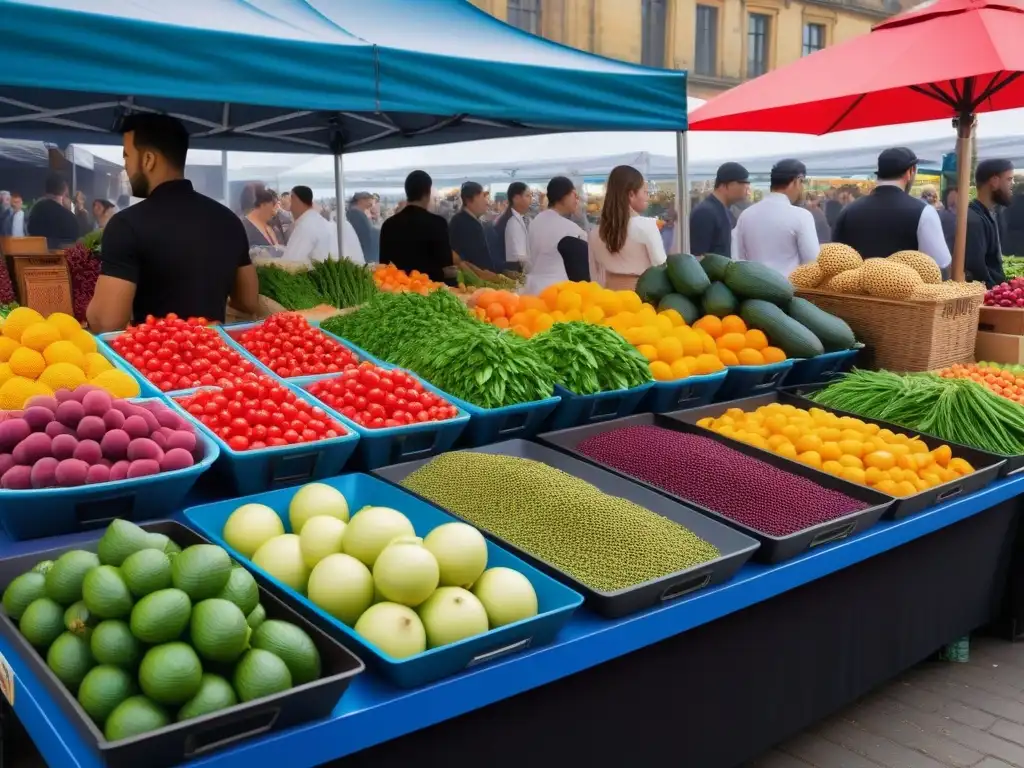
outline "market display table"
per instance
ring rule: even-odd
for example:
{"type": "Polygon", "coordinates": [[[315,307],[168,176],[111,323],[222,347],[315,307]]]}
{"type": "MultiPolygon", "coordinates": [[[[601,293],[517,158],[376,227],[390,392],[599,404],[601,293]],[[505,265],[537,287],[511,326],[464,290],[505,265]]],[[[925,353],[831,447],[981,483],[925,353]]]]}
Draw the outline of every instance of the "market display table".
{"type": "MultiPolygon", "coordinates": [[[[1024,476],[1000,481],[984,490],[896,522],[883,522],[861,535],[775,566],[747,565],[731,582],[646,612],[609,622],[581,609],[554,643],[408,692],[389,687],[369,670],[355,680],[330,719],[253,741],[194,761],[201,766],[315,766],[345,757],[342,766],[394,765],[398,759],[443,760],[446,766],[581,765],[679,765],[688,768],[731,768],[852,700],[956,638],[992,619],[998,609],[1019,514],[1017,497],[1024,493],[1024,476]]],[[[49,766],[100,766],[99,759],[80,740],[61,711],[2,640],[0,650],[14,674],[14,709],[49,766]]],[[[0,544],[0,557],[38,546],[30,542],[0,544]]],[[[45,543],[57,547],[75,537],[59,537],[45,543]]]]}

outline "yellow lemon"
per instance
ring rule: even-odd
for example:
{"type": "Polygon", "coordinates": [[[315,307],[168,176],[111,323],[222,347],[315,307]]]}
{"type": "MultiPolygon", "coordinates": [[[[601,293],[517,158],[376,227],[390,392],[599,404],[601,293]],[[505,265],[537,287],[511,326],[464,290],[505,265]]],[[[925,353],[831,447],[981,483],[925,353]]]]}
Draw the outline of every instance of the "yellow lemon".
{"type": "Polygon", "coordinates": [[[12,410],[21,409],[27,400],[38,393],[35,382],[24,377],[14,376],[6,381],[0,388],[0,410],[12,410]]]}
{"type": "Polygon", "coordinates": [[[605,314],[602,308],[598,305],[592,305],[583,312],[583,319],[588,322],[596,324],[602,322],[605,318],[605,314]]]}
{"type": "Polygon", "coordinates": [[[94,378],[105,371],[111,370],[115,367],[101,354],[93,352],[84,354],[84,368],[86,376],[90,380],[94,378]]]}
{"type": "Polygon", "coordinates": [[[11,369],[16,376],[25,377],[33,380],[39,377],[46,367],[45,359],[41,353],[33,349],[26,347],[20,347],[11,355],[9,362],[11,369]]]}
{"type": "Polygon", "coordinates": [[[13,377],[14,375],[8,363],[4,362],[5,363],[0,363],[0,385],[1,385],[13,377]]]}
{"type": "Polygon", "coordinates": [[[22,345],[37,351],[41,352],[49,345],[61,339],[60,331],[56,327],[45,322],[31,325],[24,329],[20,340],[22,345]]]}
{"type": "Polygon", "coordinates": [[[661,335],[671,334],[674,326],[670,318],[663,315],[658,315],[653,320],[654,325],[659,331],[661,335]]]}
{"type": "Polygon", "coordinates": [[[671,364],[671,368],[674,379],[680,379],[685,378],[691,375],[690,368],[684,359],[680,358],[675,361],[671,364]]]}
{"type": "Polygon", "coordinates": [[[60,389],[73,390],[86,382],[86,377],[82,368],[67,362],[58,362],[48,366],[39,377],[38,381],[56,392],[60,389]]]}
{"type": "Polygon", "coordinates": [[[52,343],[43,350],[44,359],[49,366],[58,363],[69,363],[81,369],[85,369],[86,356],[73,342],[66,340],[60,340],[52,343]]]}
{"type": "Polygon", "coordinates": [[[643,303],[637,293],[631,290],[617,291],[621,304],[623,310],[635,313],[641,309],[643,303]]]}
{"type": "Polygon", "coordinates": [[[101,387],[116,397],[123,398],[139,397],[140,389],[138,382],[131,375],[116,369],[112,369],[103,372],[91,380],[91,384],[101,387]]]}
{"type": "Polygon", "coordinates": [[[683,346],[681,341],[677,338],[670,335],[657,340],[654,345],[657,350],[659,360],[669,363],[672,363],[683,357],[683,346]]]}
{"type": "Polygon", "coordinates": [[[72,315],[61,312],[54,312],[47,317],[46,321],[58,329],[63,339],[70,339],[72,335],[83,329],[81,325],[72,315]]]}
{"type": "Polygon", "coordinates": [[[40,313],[28,307],[18,307],[9,314],[3,324],[2,334],[19,342],[24,330],[31,325],[45,321],[40,313]]]}
{"type": "Polygon", "coordinates": [[[672,372],[671,366],[664,361],[651,361],[649,365],[651,373],[655,380],[660,381],[667,381],[674,378],[672,372]]]}
{"type": "Polygon", "coordinates": [[[87,331],[81,329],[73,334],[68,340],[75,344],[83,353],[97,352],[97,346],[95,338],[87,331]]]}
{"type": "Polygon", "coordinates": [[[684,319],[678,311],[674,309],[667,309],[659,312],[659,316],[668,318],[674,328],[676,327],[684,325],[684,319]]]}
{"type": "Polygon", "coordinates": [[[650,344],[642,344],[637,347],[637,349],[640,353],[651,362],[658,360],[658,352],[656,347],[650,344]]]}
{"type": "Polygon", "coordinates": [[[634,331],[633,337],[635,338],[634,344],[654,344],[660,339],[661,335],[658,329],[652,326],[644,325],[630,330],[634,331]]]}
{"type": "Polygon", "coordinates": [[[10,358],[14,351],[20,347],[20,344],[12,338],[5,336],[0,336],[0,362],[7,362],[10,358]]]}

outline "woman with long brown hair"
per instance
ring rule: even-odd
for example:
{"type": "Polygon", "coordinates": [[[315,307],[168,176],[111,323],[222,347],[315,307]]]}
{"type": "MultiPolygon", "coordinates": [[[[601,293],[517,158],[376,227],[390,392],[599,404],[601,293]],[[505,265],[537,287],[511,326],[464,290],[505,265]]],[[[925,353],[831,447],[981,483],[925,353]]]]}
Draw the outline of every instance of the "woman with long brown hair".
{"type": "Polygon", "coordinates": [[[630,290],[635,288],[637,279],[647,268],[665,263],[666,253],[655,219],[643,215],[648,205],[647,187],[643,175],[633,167],[624,165],[613,169],[608,179],[599,227],[591,231],[589,238],[590,278],[605,287],[617,290],[630,290]]]}

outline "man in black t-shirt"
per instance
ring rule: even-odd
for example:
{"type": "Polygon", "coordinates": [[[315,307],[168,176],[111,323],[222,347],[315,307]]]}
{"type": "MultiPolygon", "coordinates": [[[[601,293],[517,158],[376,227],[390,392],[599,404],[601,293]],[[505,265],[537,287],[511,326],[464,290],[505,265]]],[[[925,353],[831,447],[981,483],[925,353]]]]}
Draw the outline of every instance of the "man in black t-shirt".
{"type": "Polygon", "coordinates": [[[60,174],[52,173],[46,179],[45,196],[34,203],[28,217],[27,228],[29,236],[46,237],[48,248],[55,249],[72,245],[78,238],[80,234],[78,221],[74,213],[64,206],[63,201],[68,192],[68,184],[60,174]]]}
{"type": "Polygon", "coordinates": [[[485,230],[479,218],[488,210],[488,195],[478,182],[468,181],[461,186],[462,209],[449,221],[449,236],[452,248],[459,256],[461,260],[468,262],[480,268],[494,272],[501,272],[501,266],[492,252],[485,230]]]}
{"type": "Polygon", "coordinates": [[[445,279],[444,268],[452,266],[452,254],[447,223],[444,218],[427,210],[431,200],[432,179],[425,171],[415,170],[409,174],[405,182],[407,205],[385,221],[380,232],[380,264],[392,264],[407,272],[415,269],[428,275],[431,280],[442,283],[445,279]]]}
{"type": "Polygon", "coordinates": [[[133,196],[146,199],[114,215],[103,230],[101,272],[86,317],[94,333],[123,329],[129,322],[142,322],[147,315],[163,316],[173,312],[182,317],[203,317],[212,321],[224,322],[227,301],[240,312],[253,313],[258,309],[258,278],[249,257],[248,239],[240,219],[224,205],[195,191],[184,175],[189,134],[180,121],[167,115],[141,114],[128,116],[123,126],[125,168],[129,176],[133,196]]]}

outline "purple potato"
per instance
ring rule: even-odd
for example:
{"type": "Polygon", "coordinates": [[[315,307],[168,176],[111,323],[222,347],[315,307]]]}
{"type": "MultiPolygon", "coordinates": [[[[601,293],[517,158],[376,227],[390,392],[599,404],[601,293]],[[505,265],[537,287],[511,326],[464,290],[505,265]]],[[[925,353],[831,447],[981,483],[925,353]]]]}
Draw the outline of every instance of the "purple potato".
{"type": "Polygon", "coordinates": [[[142,409],[142,413],[139,414],[146,424],[148,429],[147,436],[153,432],[159,430],[161,425],[154,414],[147,410],[142,409]]]}
{"type": "Polygon", "coordinates": [[[40,406],[35,406],[25,410],[23,418],[33,432],[43,432],[47,424],[53,421],[54,417],[54,413],[48,409],[40,406]]]}
{"type": "Polygon", "coordinates": [[[118,461],[124,459],[127,454],[127,450],[131,440],[128,434],[123,430],[111,430],[104,435],[100,443],[102,451],[104,457],[114,461],[118,461]]]}
{"type": "Polygon", "coordinates": [[[15,464],[13,457],[10,453],[2,453],[0,456],[0,477],[15,464]]]}
{"type": "Polygon", "coordinates": [[[31,469],[27,466],[12,466],[0,479],[0,487],[9,490],[26,490],[31,488],[31,469]]]}
{"type": "Polygon", "coordinates": [[[177,414],[168,408],[163,407],[159,410],[154,410],[154,414],[161,427],[165,427],[174,430],[179,430],[182,420],[177,414]]]}
{"type": "Polygon", "coordinates": [[[60,435],[66,435],[75,436],[75,431],[71,428],[66,426],[58,421],[51,421],[46,427],[44,431],[49,437],[54,438],[60,435]]]}
{"type": "Polygon", "coordinates": [[[160,464],[156,460],[150,459],[139,459],[141,460],[132,461],[127,474],[128,479],[130,479],[158,474],[160,471],[160,464]]]}
{"type": "Polygon", "coordinates": [[[54,437],[51,444],[51,452],[53,457],[58,460],[62,460],[71,458],[75,455],[79,442],[74,436],[65,434],[54,437]]]}
{"type": "Polygon", "coordinates": [[[109,480],[112,481],[126,480],[131,463],[126,460],[116,461],[110,468],[109,480]]]}
{"type": "Polygon", "coordinates": [[[102,418],[98,416],[90,415],[82,418],[77,427],[77,436],[79,440],[93,440],[98,441],[102,440],[107,430],[102,418]]]}
{"type": "MultiPolygon", "coordinates": [[[[91,465],[99,463],[102,459],[102,451],[100,443],[92,440],[84,440],[77,443],[72,456],[73,458],[81,460],[91,465]]],[[[57,455],[55,450],[54,455],[57,455]]]]}
{"type": "Polygon", "coordinates": [[[191,453],[196,447],[198,442],[194,433],[182,430],[176,430],[167,437],[167,449],[181,448],[191,453]]]}
{"type": "Polygon", "coordinates": [[[114,463],[105,458],[101,458],[96,464],[107,467],[109,469],[114,463]]]}
{"type": "Polygon", "coordinates": [[[89,384],[82,384],[75,389],[73,393],[74,399],[81,403],[83,402],[86,395],[90,392],[99,390],[102,391],[99,387],[89,384]]]}
{"type": "Polygon", "coordinates": [[[131,439],[149,437],[150,433],[149,426],[143,417],[136,414],[127,417],[122,429],[131,439]]]}
{"type": "Polygon", "coordinates": [[[111,408],[102,417],[107,430],[121,429],[123,427],[126,417],[121,411],[111,408]]]}
{"type": "Polygon", "coordinates": [[[110,468],[101,464],[96,464],[89,467],[86,478],[86,484],[94,484],[108,482],[110,479],[110,468]]]}
{"type": "Polygon", "coordinates": [[[20,465],[33,466],[39,459],[51,455],[51,438],[44,433],[32,433],[17,445],[12,453],[15,462],[20,465]]]}
{"type": "Polygon", "coordinates": [[[168,451],[163,457],[160,463],[161,471],[165,472],[183,469],[194,465],[194,461],[191,453],[183,448],[175,448],[168,451]]]}
{"type": "Polygon", "coordinates": [[[131,441],[127,450],[127,457],[129,461],[133,461],[145,459],[151,459],[160,462],[163,457],[163,451],[151,438],[136,438],[131,441]]]}
{"type": "Polygon", "coordinates": [[[57,466],[56,471],[56,481],[58,486],[63,487],[68,487],[79,486],[85,484],[89,469],[89,465],[82,461],[74,458],[62,460],[57,466]]]}
{"type": "Polygon", "coordinates": [[[71,428],[76,428],[85,414],[82,404],[72,399],[67,399],[60,403],[56,412],[56,419],[61,423],[71,428]]]}
{"type": "Polygon", "coordinates": [[[108,393],[100,389],[95,389],[85,394],[81,401],[86,415],[93,415],[103,418],[108,411],[112,409],[112,398],[108,393]]]}
{"type": "MultiPolygon", "coordinates": [[[[167,439],[165,435],[158,431],[153,433],[149,439],[153,442],[159,447],[161,451],[167,451],[167,439]]],[[[139,439],[145,439],[144,437],[139,439]]]]}
{"type": "Polygon", "coordinates": [[[8,419],[0,423],[0,450],[7,452],[12,451],[18,444],[29,436],[32,432],[30,426],[22,419],[8,419]]]}
{"type": "Polygon", "coordinates": [[[58,403],[58,405],[68,401],[74,400],[74,395],[72,391],[64,389],[55,391],[54,398],[58,403]]]}
{"type": "Polygon", "coordinates": [[[120,399],[115,399],[112,404],[112,408],[122,413],[127,417],[133,414],[135,406],[127,401],[120,399]]]}
{"type": "Polygon", "coordinates": [[[26,408],[35,407],[43,407],[48,408],[51,412],[55,413],[59,405],[58,400],[54,397],[41,395],[37,395],[30,398],[26,404],[26,408]]]}
{"type": "Polygon", "coordinates": [[[56,471],[60,461],[53,457],[44,457],[35,463],[31,469],[30,479],[32,488],[36,489],[49,488],[57,485],[56,476],[56,471]]]}

